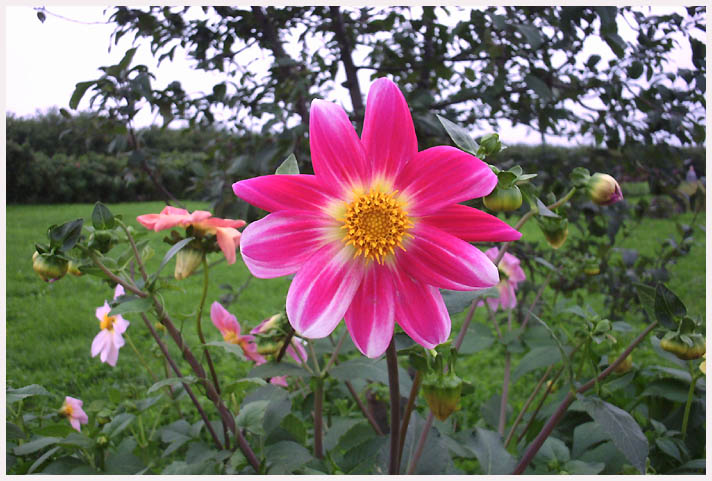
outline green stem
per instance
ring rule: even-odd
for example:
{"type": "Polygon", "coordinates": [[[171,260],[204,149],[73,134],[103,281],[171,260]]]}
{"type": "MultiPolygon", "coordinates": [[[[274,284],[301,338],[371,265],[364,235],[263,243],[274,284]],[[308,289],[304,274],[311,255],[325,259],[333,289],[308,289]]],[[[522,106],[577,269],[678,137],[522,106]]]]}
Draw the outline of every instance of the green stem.
{"type": "Polygon", "coordinates": [[[316,381],[317,385],[314,395],[314,455],[317,459],[321,459],[324,457],[323,452],[323,399],[324,394],[323,389],[323,379],[319,377],[316,381]]]}
{"type": "Polygon", "coordinates": [[[692,366],[692,362],[688,362],[688,367],[690,371],[691,376],[691,380],[687,401],[685,407],[682,425],[681,429],[682,439],[685,440],[687,427],[693,399],[694,395],[695,385],[698,377],[695,373],[692,366]]]}
{"type": "Polygon", "coordinates": [[[321,376],[321,371],[319,365],[317,356],[312,342],[310,338],[307,340],[315,371],[314,372],[317,376],[321,376]]]}
{"type": "Polygon", "coordinates": [[[203,351],[206,358],[216,391],[219,395],[221,392],[220,387],[213,363],[208,349],[205,345],[206,341],[203,334],[201,325],[202,315],[207,295],[209,283],[209,271],[205,255],[203,255],[202,261],[204,274],[202,294],[196,319],[196,326],[198,335],[200,340],[203,345],[203,351]]]}
{"type": "Polygon", "coordinates": [[[390,444],[390,453],[389,474],[393,475],[400,473],[398,456],[399,450],[400,404],[400,398],[398,376],[397,354],[395,346],[395,338],[392,338],[390,343],[386,351],[390,397],[391,410],[390,444]]]}
{"type": "Polygon", "coordinates": [[[147,364],[142,356],[136,347],[128,333],[129,332],[124,332],[124,337],[128,342],[129,345],[135,353],[138,358],[140,362],[149,373],[154,383],[158,381],[158,379],[151,369],[147,364]]]}

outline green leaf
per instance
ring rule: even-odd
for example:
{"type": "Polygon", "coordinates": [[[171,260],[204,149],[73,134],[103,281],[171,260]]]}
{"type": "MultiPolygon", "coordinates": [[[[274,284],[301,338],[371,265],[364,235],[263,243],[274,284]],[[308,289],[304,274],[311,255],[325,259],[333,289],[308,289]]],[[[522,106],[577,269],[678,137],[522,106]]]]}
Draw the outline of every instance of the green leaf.
{"type": "Polygon", "coordinates": [[[94,447],[95,443],[94,439],[87,436],[78,432],[74,431],[58,442],[59,445],[64,446],[77,447],[85,449],[90,449],[94,447]]]}
{"type": "Polygon", "coordinates": [[[309,373],[301,367],[288,362],[282,362],[278,363],[274,362],[268,362],[257,366],[256,366],[248,373],[247,377],[253,377],[264,378],[280,376],[286,376],[309,377],[309,373]]]}
{"type": "Polygon", "coordinates": [[[83,220],[82,218],[67,222],[59,226],[54,226],[50,227],[48,233],[50,240],[50,247],[59,249],[65,252],[71,249],[76,243],[81,235],[83,220]]]}
{"type": "Polygon", "coordinates": [[[360,422],[360,420],[352,418],[336,418],[328,429],[324,438],[324,447],[326,451],[330,451],[336,447],[339,443],[341,438],[356,424],[360,422]]]}
{"type": "Polygon", "coordinates": [[[472,138],[468,132],[462,127],[437,114],[437,116],[440,122],[443,126],[450,137],[457,146],[464,151],[469,153],[475,156],[479,146],[472,138]]]}
{"type": "Polygon", "coordinates": [[[593,421],[578,425],[574,428],[572,449],[571,454],[573,458],[578,458],[591,447],[610,439],[608,433],[597,423],[593,421]]]}
{"type": "Polygon", "coordinates": [[[629,66],[628,71],[628,76],[632,79],[636,79],[640,77],[642,75],[644,68],[643,64],[639,61],[636,60],[629,66]]]}
{"type": "Polygon", "coordinates": [[[646,285],[641,283],[633,283],[636,289],[637,294],[642,307],[648,315],[650,319],[656,318],[655,313],[655,298],[656,290],[651,286],[646,285]]]}
{"type": "Polygon", "coordinates": [[[552,349],[552,346],[543,346],[541,347],[537,347],[528,352],[520,361],[512,374],[512,381],[515,381],[525,374],[537,369],[558,363],[561,359],[561,353],[556,349],[552,349]]]}
{"type": "Polygon", "coordinates": [[[135,419],[135,415],[130,413],[121,413],[116,416],[108,423],[103,427],[102,431],[110,438],[118,435],[130,425],[135,419]]]}
{"type": "Polygon", "coordinates": [[[310,452],[304,447],[292,441],[280,441],[265,448],[266,459],[268,460],[268,474],[291,474],[296,470],[312,460],[313,458],[310,452]]]}
{"type": "Polygon", "coordinates": [[[109,312],[108,316],[114,316],[129,313],[140,313],[149,311],[153,306],[153,301],[150,297],[141,298],[134,296],[124,296],[128,299],[120,303],[109,312]]]}
{"type": "Polygon", "coordinates": [[[515,461],[511,454],[504,448],[502,441],[498,433],[480,428],[475,428],[475,438],[467,445],[475,454],[485,475],[511,474],[515,466],[515,461]]]}
{"type": "Polygon", "coordinates": [[[646,387],[640,396],[643,397],[657,397],[667,399],[673,402],[684,404],[687,400],[689,386],[689,382],[686,384],[682,382],[671,379],[662,379],[653,381],[647,384],[646,387]]]}
{"type": "Polygon", "coordinates": [[[261,435],[264,434],[263,425],[263,421],[265,413],[270,401],[266,400],[260,400],[247,403],[241,407],[236,419],[236,423],[238,427],[243,428],[255,434],[261,435]]]}
{"type": "Polygon", "coordinates": [[[92,214],[92,221],[93,227],[97,230],[102,230],[111,229],[115,226],[115,222],[114,217],[110,210],[101,202],[96,202],[92,214]]]}
{"type": "Polygon", "coordinates": [[[183,239],[172,246],[165,255],[157,271],[153,275],[154,278],[157,278],[160,272],[171,259],[187,244],[195,238],[193,237],[189,237],[184,239],[183,239]]]}
{"type": "Polygon", "coordinates": [[[193,384],[199,380],[194,376],[186,376],[180,378],[176,377],[168,378],[157,382],[150,387],[147,392],[149,394],[158,390],[166,386],[173,386],[185,384],[193,384]]]}
{"type": "Polygon", "coordinates": [[[18,456],[22,456],[33,453],[53,444],[55,444],[62,438],[56,437],[46,437],[42,437],[36,438],[28,442],[16,447],[14,450],[14,454],[18,456]]]}
{"type": "Polygon", "coordinates": [[[146,469],[144,462],[137,456],[134,453],[137,443],[133,438],[127,437],[122,440],[116,451],[108,454],[105,464],[105,474],[142,474],[142,471],[146,469]]]}
{"type": "Polygon", "coordinates": [[[7,388],[6,393],[6,403],[11,404],[28,397],[35,396],[49,396],[50,394],[45,388],[37,384],[34,384],[26,386],[17,389],[7,388]]]}
{"type": "Polygon", "coordinates": [[[467,355],[476,353],[488,348],[495,342],[495,338],[489,325],[487,324],[476,322],[472,322],[468,328],[466,335],[458,352],[463,355],[467,355]]]}
{"type": "MultiPolygon", "coordinates": [[[[333,367],[329,372],[333,377],[342,381],[351,381],[354,379],[366,379],[382,383],[388,386],[388,379],[387,364],[385,358],[374,360],[359,358],[351,359],[333,367]]],[[[399,390],[402,396],[408,397],[412,385],[412,381],[400,367],[398,379],[399,383],[399,390]]]]}
{"type": "Polygon", "coordinates": [[[281,175],[296,175],[300,173],[296,157],[292,152],[282,163],[276,170],[274,174],[281,175]]]}
{"type": "Polygon", "coordinates": [[[128,50],[127,50],[124,56],[117,66],[118,66],[118,71],[121,72],[125,71],[130,65],[137,50],[137,47],[134,47],[128,50]]]}
{"type": "Polygon", "coordinates": [[[6,437],[7,441],[13,440],[24,439],[27,437],[20,427],[13,423],[6,420],[6,437]]]}
{"type": "Polygon", "coordinates": [[[62,447],[56,446],[46,452],[35,461],[30,467],[27,472],[27,474],[31,474],[45,462],[49,458],[62,447]]]}
{"type": "Polygon", "coordinates": [[[662,284],[658,284],[656,288],[655,301],[655,312],[656,318],[660,324],[669,329],[676,330],[681,319],[687,312],[685,307],[681,300],[670,290],[662,284]]]}
{"type": "Polygon", "coordinates": [[[268,435],[274,431],[280,424],[286,415],[290,413],[291,409],[291,400],[287,398],[282,399],[277,399],[270,402],[265,411],[263,426],[265,434],[268,435]]]}
{"type": "Polygon", "coordinates": [[[77,110],[78,105],[85,93],[87,89],[96,83],[96,81],[88,81],[84,82],[80,82],[76,84],[75,89],[73,93],[69,102],[70,109],[77,110]]]}
{"type": "Polygon", "coordinates": [[[601,473],[605,468],[605,463],[601,462],[586,462],[579,460],[568,460],[563,466],[563,470],[567,472],[570,475],[595,475],[601,473]]]}
{"type": "Polygon", "coordinates": [[[470,291],[458,291],[441,289],[441,293],[449,314],[453,315],[463,311],[474,301],[484,299],[488,297],[498,297],[500,292],[495,287],[470,291]]]}
{"type": "Polygon", "coordinates": [[[247,360],[241,347],[237,345],[223,341],[213,341],[203,344],[206,346],[213,346],[222,347],[226,351],[236,356],[242,360],[247,360]]]}
{"type": "Polygon", "coordinates": [[[591,417],[597,422],[610,437],[615,446],[623,453],[631,464],[644,475],[649,448],[648,441],[635,419],[627,412],[596,397],[577,395],[578,399],[591,417]]]}
{"type": "Polygon", "coordinates": [[[681,463],[682,461],[681,454],[679,449],[677,445],[669,438],[657,438],[655,441],[657,447],[662,451],[675,459],[681,463]]]}
{"type": "Polygon", "coordinates": [[[612,33],[603,36],[603,38],[617,57],[619,58],[623,58],[625,54],[625,50],[628,44],[616,33],[612,33]]]}
{"type": "Polygon", "coordinates": [[[533,50],[537,49],[541,46],[544,41],[544,39],[540,32],[538,28],[530,25],[516,25],[516,29],[521,33],[522,33],[533,50]]]}
{"type": "Polygon", "coordinates": [[[537,453],[535,459],[540,460],[544,460],[545,462],[549,462],[555,460],[562,464],[570,460],[570,453],[568,448],[564,442],[559,439],[550,436],[546,439],[537,453]]]}
{"type": "Polygon", "coordinates": [[[550,102],[553,98],[552,92],[548,86],[543,80],[536,76],[531,74],[525,76],[524,80],[528,87],[534,91],[542,101],[546,102],[550,102]]]}

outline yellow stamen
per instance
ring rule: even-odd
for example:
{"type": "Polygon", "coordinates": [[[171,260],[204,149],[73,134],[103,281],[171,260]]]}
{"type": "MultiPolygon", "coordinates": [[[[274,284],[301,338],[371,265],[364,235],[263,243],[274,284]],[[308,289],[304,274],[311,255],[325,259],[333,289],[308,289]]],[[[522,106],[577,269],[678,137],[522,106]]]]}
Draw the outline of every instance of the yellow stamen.
{"type": "Polygon", "coordinates": [[[413,227],[401,202],[393,198],[397,191],[386,193],[371,189],[368,193],[360,194],[351,203],[347,205],[341,228],[346,231],[343,240],[347,245],[354,245],[355,257],[362,255],[368,260],[375,260],[381,264],[386,256],[394,253],[394,247],[405,249],[401,242],[404,237],[413,237],[407,231],[413,227]]]}
{"type": "Polygon", "coordinates": [[[69,404],[65,402],[60,410],[60,413],[70,418],[73,412],[72,408],[69,404]]]}
{"type": "Polygon", "coordinates": [[[102,330],[105,329],[113,330],[113,325],[117,317],[113,316],[109,316],[105,313],[100,323],[100,327],[102,330]]]}

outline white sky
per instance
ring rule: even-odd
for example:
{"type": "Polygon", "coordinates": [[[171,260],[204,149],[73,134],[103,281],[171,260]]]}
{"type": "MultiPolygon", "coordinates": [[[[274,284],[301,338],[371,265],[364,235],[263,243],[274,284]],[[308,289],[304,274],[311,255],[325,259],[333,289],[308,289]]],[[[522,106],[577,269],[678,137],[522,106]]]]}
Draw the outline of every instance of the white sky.
{"type": "MultiPolygon", "coordinates": [[[[44,23],[40,23],[32,6],[8,6],[5,11],[6,29],[5,104],[7,111],[26,116],[53,106],[68,108],[69,100],[77,82],[95,79],[100,76],[99,66],[116,64],[130,46],[131,36],[127,35],[109,51],[110,35],[114,28],[113,24],[85,24],[73,22],[48,14],[44,23]]],[[[153,87],[162,88],[177,78],[187,93],[210,92],[213,85],[223,80],[220,73],[199,71],[190,68],[190,62],[177,52],[174,61],[165,60],[158,68],[145,41],[139,48],[133,62],[145,64],[156,76],[153,87]]],[[[102,6],[81,6],[67,7],[48,5],[49,11],[68,18],[84,22],[103,22],[107,17],[102,6]]],[[[522,142],[538,144],[541,139],[539,134],[523,126],[512,127],[510,123],[501,123],[498,131],[505,145],[522,142]]],[[[614,55],[599,37],[591,37],[587,42],[584,59],[594,52],[602,56],[603,63],[614,55]]],[[[350,108],[349,94],[341,85],[343,73],[341,68],[327,100],[336,101],[350,108]]],[[[678,52],[671,56],[682,66],[692,68],[688,43],[683,41],[678,52]]],[[[154,118],[146,107],[137,118],[138,127],[161,122],[161,117],[154,118]]],[[[625,23],[619,21],[619,33],[625,38],[630,38],[632,31],[625,23]]],[[[367,92],[370,72],[361,70],[362,92],[367,92]]],[[[554,144],[570,144],[567,139],[547,135],[547,141],[554,144]]],[[[80,103],[79,110],[89,109],[89,92],[80,103]]],[[[264,65],[264,71],[270,63],[268,58],[256,60],[255,66],[264,65]]],[[[594,107],[602,107],[594,99],[587,103],[594,107]]],[[[683,7],[664,8],[676,10],[685,15],[683,7]]],[[[488,131],[473,131],[474,137],[488,131]]]]}

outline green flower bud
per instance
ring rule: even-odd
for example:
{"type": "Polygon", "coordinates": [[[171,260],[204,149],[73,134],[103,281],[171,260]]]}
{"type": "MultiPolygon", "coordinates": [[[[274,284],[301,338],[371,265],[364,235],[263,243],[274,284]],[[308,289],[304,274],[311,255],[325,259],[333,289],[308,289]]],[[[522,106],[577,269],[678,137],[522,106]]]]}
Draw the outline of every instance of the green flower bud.
{"type": "Polygon", "coordinates": [[[176,256],[176,264],[174,274],[175,280],[182,280],[190,276],[192,273],[202,262],[204,254],[203,251],[194,249],[190,247],[185,247],[179,251],[176,256]]]}
{"type": "Polygon", "coordinates": [[[631,353],[617,366],[612,370],[617,373],[622,374],[626,373],[630,371],[632,367],[632,353],[631,353]]]}
{"type": "Polygon", "coordinates": [[[79,266],[72,260],[70,260],[68,264],[68,273],[74,276],[80,276],[84,274],[79,270],[79,266]]]}
{"type": "Polygon", "coordinates": [[[33,270],[46,282],[53,282],[63,277],[67,273],[68,267],[68,261],[47,253],[43,254],[36,252],[33,255],[33,270]]]}
{"type": "Polygon", "coordinates": [[[591,176],[586,185],[586,189],[591,200],[598,205],[610,205],[623,199],[621,188],[615,179],[610,175],[602,173],[596,173],[591,176]]]}
{"type": "Polygon", "coordinates": [[[104,254],[110,251],[114,244],[114,239],[110,231],[103,230],[97,230],[90,236],[89,243],[89,247],[95,249],[104,254]]]}
{"type": "Polygon", "coordinates": [[[699,334],[690,334],[689,337],[693,340],[693,345],[690,346],[678,337],[664,338],[660,341],[660,347],[664,350],[672,353],[681,360],[691,360],[700,358],[706,353],[705,338],[699,334]]]}
{"type": "Polygon", "coordinates": [[[551,248],[558,249],[563,245],[568,235],[568,220],[565,218],[544,217],[540,216],[537,218],[537,222],[551,248]]]}
{"type": "Polygon", "coordinates": [[[507,188],[501,188],[498,184],[493,191],[483,199],[484,205],[490,210],[496,212],[507,212],[517,210],[522,204],[522,195],[518,186],[512,185],[507,188]]]}
{"type": "Polygon", "coordinates": [[[427,375],[423,381],[423,393],[428,405],[433,413],[439,420],[444,421],[458,408],[462,386],[462,380],[452,372],[444,375],[431,373],[427,375]]]}
{"type": "Polygon", "coordinates": [[[600,272],[600,266],[598,262],[599,261],[588,261],[584,266],[583,270],[586,275],[590,276],[594,276],[599,274],[600,272]]]}

